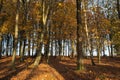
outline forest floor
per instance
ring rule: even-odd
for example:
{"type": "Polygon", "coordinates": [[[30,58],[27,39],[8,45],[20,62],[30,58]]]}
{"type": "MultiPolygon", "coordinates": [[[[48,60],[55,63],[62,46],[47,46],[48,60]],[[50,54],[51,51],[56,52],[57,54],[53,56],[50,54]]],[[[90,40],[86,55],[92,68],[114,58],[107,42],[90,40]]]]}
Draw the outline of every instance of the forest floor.
{"type": "Polygon", "coordinates": [[[85,70],[81,71],[77,71],[76,68],[76,59],[73,59],[66,57],[59,59],[61,58],[50,57],[50,59],[49,64],[46,64],[43,60],[38,67],[34,68],[32,68],[34,60],[33,58],[26,58],[24,62],[21,63],[19,60],[19,58],[17,58],[16,62],[16,66],[15,70],[12,70],[10,67],[11,57],[2,57],[2,59],[0,59],[0,80],[120,80],[120,57],[111,58],[107,57],[103,57],[100,64],[97,63],[97,59],[95,57],[94,59],[96,63],[96,66],[92,66],[89,57],[88,59],[84,59],[84,62],[85,70]]]}

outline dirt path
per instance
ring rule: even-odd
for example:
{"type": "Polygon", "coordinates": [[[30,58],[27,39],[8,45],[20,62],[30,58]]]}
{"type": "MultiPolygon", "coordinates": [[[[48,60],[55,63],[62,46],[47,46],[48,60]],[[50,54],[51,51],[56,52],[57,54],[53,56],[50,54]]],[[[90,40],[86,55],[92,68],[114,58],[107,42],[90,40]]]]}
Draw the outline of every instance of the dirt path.
{"type": "Polygon", "coordinates": [[[51,67],[47,64],[41,64],[35,69],[27,69],[19,73],[14,77],[11,78],[11,80],[64,80],[64,79],[55,69],[51,67]]]}

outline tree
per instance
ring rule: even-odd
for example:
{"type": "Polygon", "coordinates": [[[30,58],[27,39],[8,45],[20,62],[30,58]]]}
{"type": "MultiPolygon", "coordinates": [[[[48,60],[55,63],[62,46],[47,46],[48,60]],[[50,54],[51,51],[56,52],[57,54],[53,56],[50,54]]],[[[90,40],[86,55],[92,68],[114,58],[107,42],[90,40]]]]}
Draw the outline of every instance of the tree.
{"type": "Polygon", "coordinates": [[[117,7],[118,17],[120,20],[120,5],[118,4],[120,4],[119,1],[120,0],[117,0],[117,7]]]}
{"type": "Polygon", "coordinates": [[[21,1],[17,0],[16,5],[16,18],[15,22],[16,20],[15,26],[15,30],[14,43],[14,49],[12,57],[12,61],[11,64],[12,68],[15,68],[15,60],[16,54],[17,44],[18,40],[17,42],[18,38],[18,29],[19,17],[19,12],[20,2],[21,1]]]}
{"type": "Polygon", "coordinates": [[[81,12],[81,4],[82,0],[76,0],[77,12],[77,69],[79,70],[83,70],[84,69],[83,62],[83,57],[82,44],[82,38],[83,40],[81,33],[82,35],[82,22],[81,15],[82,17],[81,12]]]}

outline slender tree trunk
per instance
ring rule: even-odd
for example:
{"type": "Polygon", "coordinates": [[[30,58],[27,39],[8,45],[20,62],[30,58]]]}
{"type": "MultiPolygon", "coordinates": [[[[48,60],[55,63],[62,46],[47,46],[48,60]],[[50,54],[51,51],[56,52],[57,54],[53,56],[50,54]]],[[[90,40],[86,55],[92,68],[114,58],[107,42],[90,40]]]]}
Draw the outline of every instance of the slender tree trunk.
{"type": "Polygon", "coordinates": [[[3,0],[0,0],[0,14],[1,12],[1,11],[3,7],[3,0]]]}
{"type": "Polygon", "coordinates": [[[61,40],[58,40],[59,48],[59,57],[61,55],[62,47],[62,45],[61,40]]]}
{"type": "Polygon", "coordinates": [[[2,37],[1,36],[3,35],[0,35],[0,59],[2,56],[2,37]]]}
{"type": "Polygon", "coordinates": [[[14,49],[12,57],[12,61],[11,64],[12,68],[15,68],[15,64],[16,52],[18,40],[18,28],[19,16],[19,8],[20,4],[19,0],[17,0],[17,6],[16,11],[17,9],[16,14],[16,18],[15,22],[16,20],[15,27],[15,32],[14,45],[14,49]]]}
{"type": "MultiPolygon", "coordinates": [[[[2,56],[2,34],[0,32],[0,59],[2,56]]],[[[1,14],[3,6],[3,0],[1,0],[0,3],[0,14],[1,14]]]]}
{"type": "Polygon", "coordinates": [[[32,55],[33,57],[34,47],[34,41],[32,39],[32,55]]]}
{"type": "Polygon", "coordinates": [[[108,47],[109,56],[111,56],[110,48],[109,43],[107,47],[108,47]]]}
{"type": "Polygon", "coordinates": [[[120,20],[120,9],[119,0],[117,0],[117,7],[118,17],[120,20]]]}
{"type": "Polygon", "coordinates": [[[20,42],[19,47],[19,57],[21,54],[21,50],[22,42],[20,37],[19,44],[20,42]]]}
{"type": "Polygon", "coordinates": [[[65,50],[66,52],[65,48],[66,44],[66,40],[63,40],[63,59],[65,55],[65,50]]]}
{"type": "Polygon", "coordinates": [[[103,40],[103,44],[102,48],[103,46],[102,50],[103,52],[103,56],[106,56],[105,51],[105,44],[103,40]]]}
{"type": "Polygon", "coordinates": [[[30,53],[31,45],[31,41],[32,40],[28,39],[28,55],[30,58],[30,53]]]}
{"type": "Polygon", "coordinates": [[[13,36],[11,34],[10,39],[11,37],[10,44],[11,42],[10,49],[10,56],[12,56],[13,48],[13,36]]]}
{"type": "Polygon", "coordinates": [[[85,0],[84,1],[84,6],[83,4],[84,10],[84,15],[85,21],[85,25],[86,37],[86,45],[87,43],[86,47],[88,50],[90,54],[91,62],[94,67],[95,64],[93,58],[92,51],[93,53],[93,51],[92,38],[90,42],[90,40],[88,28],[87,21],[87,16],[86,11],[87,13],[86,7],[85,0]]]}
{"type": "Polygon", "coordinates": [[[70,58],[70,43],[68,39],[67,43],[68,49],[68,55],[70,58]]]}
{"type": "MultiPolygon", "coordinates": [[[[110,53],[110,43],[109,43],[110,39],[108,38],[108,40],[107,40],[107,48],[108,48],[108,52],[110,57],[111,56],[111,53],[110,53]]],[[[109,36],[108,36],[109,37],[109,36]]]]}
{"type": "Polygon", "coordinates": [[[24,42],[22,55],[23,55],[23,57],[26,52],[26,39],[24,39],[24,42]]]}
{"type": "Polygon", "coordinates": [[[23,54],[24,50],[23,52],[24,48],[24,44],[25,46],[24,41],[21,40],[20,43],[20,61],[23,61],[24,52],[23,54]]]}
{"type": "Polygon", "coordinates": [[[96,65],[93,58],[93,40],[91,38],[90,42],[91,46],[90,45],[91,49],[89,49],[91,62],[94,67],[96,65]]]}
{"type": "Polygon", "coordinates": [[[64,49],[64,40],[62,40],[62,49],[61,54],[63,57],[64,49]]]}
{"type": "Polygon", "coordinates": [[[6,56],[8,56],[9,48],[9,38],[7,36],[7,40],[6,49],[6,56]]]}
{"type": "Polygon", "coordinates": [[[102,62],[101,61],[101,57],[100,46],[99,41],[97,44],[97,52],[98,56],[97,54],[98,58],[98,63],[102,62]]]}
{"type": "MultiPolygon", "coordinates": [[[[1,38],[2,34],[0,32],[0,59],[2,56],[2,36],[1,38]]],[[[1,0],[0,5],[0,13],[1,15],[1,11],[3,6],[3,0],[1,0]]]]}
{"type": "Polygon", "coordinates": [[[58,53],[58,49],[57,46],[58,48],[57,44],[57,40],[55,40],[55,56],[56,58],[58,53]]]}
{"type": "Polygon", "coordinates": [[[53,40],[51,40],[51,56],[53,56],[53,40]]]}
{"type": "Polygon", "coordinates": [[[82,44],[82,34],[81,36],[82,32],[82,25],[81,12],[82,8],[81,10],[81,4],[82,0],[76,0],[77,8],[77,69],[79,70],[83,70],[84,69],[83,62],[83,57],[82,44]]]}
{"type": "Polygon", "coordinates": [[[75,56],[75,44],[74,40],[70,41],[72,42],[72,50],[71,57],[74,58],[75,56]]]}
{"type": "Polygon", "coordinates": [[[112,32],[109,36],[111,42],[110,46],[111,54],[112,59],[113,57],[113,49],[112,38],[112,32]]]}

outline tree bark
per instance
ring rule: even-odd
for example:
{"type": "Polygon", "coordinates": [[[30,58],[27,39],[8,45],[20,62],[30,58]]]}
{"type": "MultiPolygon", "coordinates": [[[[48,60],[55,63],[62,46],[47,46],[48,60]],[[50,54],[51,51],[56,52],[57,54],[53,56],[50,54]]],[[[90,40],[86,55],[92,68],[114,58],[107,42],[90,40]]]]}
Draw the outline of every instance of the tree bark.
{"type": "Polygon", "coordinates": [[[21,40],[20,43],[20,61],[23,61],[23,57],[24,53],[23,54],[24,50],[23,52],[24,48],[24,44],[25,46],[24,41],[21,40]]]}
{"type": "Polygon", "coordinates": [[[0,38],[0,59],[2,56],[2,36],[1,38],[2,34],[1,33],[0,38]]]}
{"type": "Polygon", "coordinates": [[[15,64],[16,52],[18,39],[18,29],[19,17],[19,8],[20,4],[19,0],[17,0],[17,4],[16,9],[17,10],[16,13],[15,28],[15,32],[14,45],[14,49],[12,57],[12,61],[11,64],[12,68],[15,68],[15,64]]]}
{"type": "Polygon", "coordinates": [[[118,17],[120,20],[120,9],[119,0],[117,0],[117,7],[118,17]]]}
{"type": "Polygon", "coordinates": [[[79,70],[83,70],[84,69],[83,62],[83,57],[82,44],[82,34],[81,36],[82,32],[82,25],[81,12],[82,8],[81,10],[81,4],[82,0],[76,0],[76,5],[77,3],[76,7],[77,5],[77,69],[79,70]]]}
{"type": "Polygon", "coordinates": [[[75,56],[75,50],[76,52],[75,47],[75,41],[74,40],[70,41],[73,43],[70,44],[72,44],[71,48],[72,46],[72,50],[71,57],[74,58],[75,56]]]}

